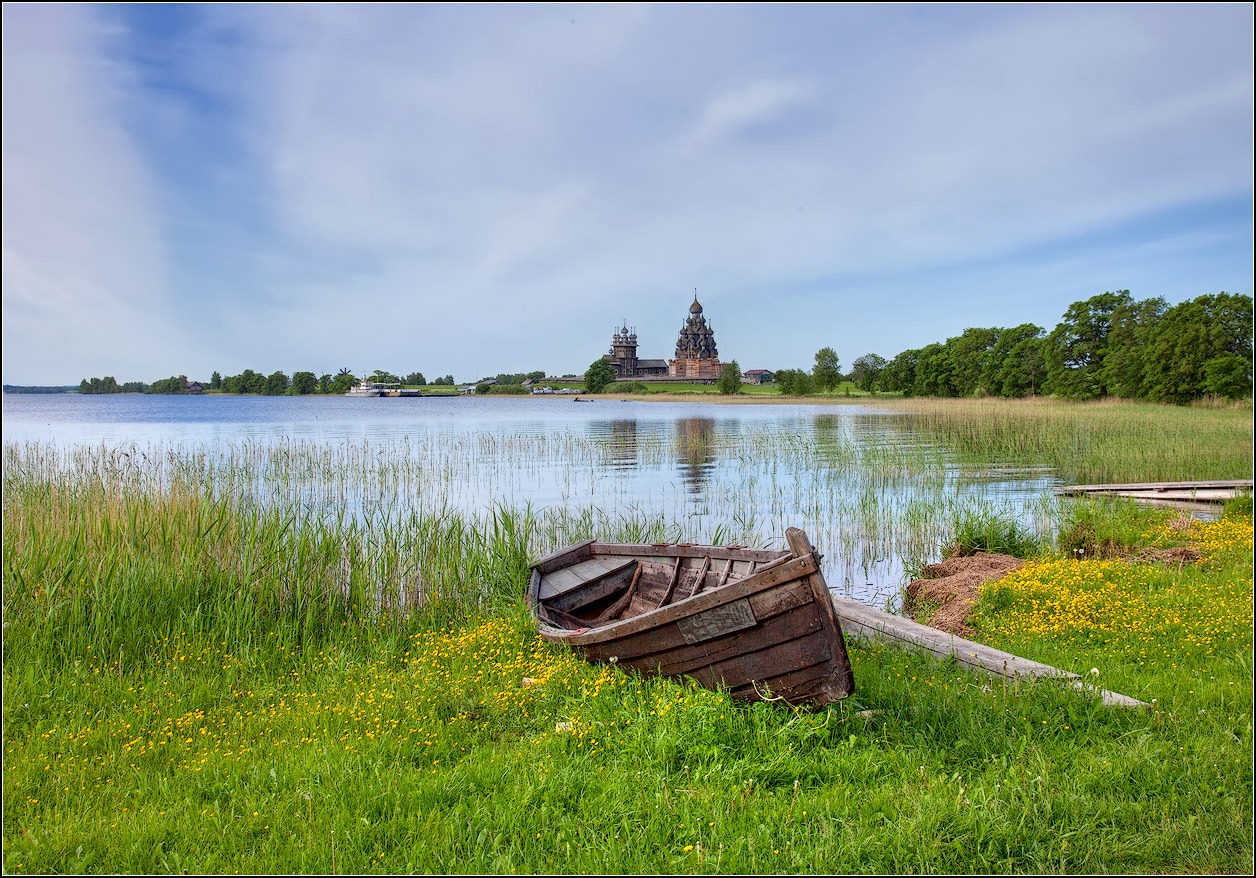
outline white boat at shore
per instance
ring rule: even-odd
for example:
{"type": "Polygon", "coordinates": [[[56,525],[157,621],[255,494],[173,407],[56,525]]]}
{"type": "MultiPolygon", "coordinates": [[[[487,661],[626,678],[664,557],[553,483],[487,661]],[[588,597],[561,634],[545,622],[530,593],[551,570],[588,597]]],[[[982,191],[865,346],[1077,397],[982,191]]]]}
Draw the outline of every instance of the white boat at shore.
{"type": "Polygon", "coordinates": [[[348,397],[423,397],[422,391],[416,388],[403,388],[401,384],[396,382],[374,382],[363,379],[358,384],[350,388],[344,395],[348,397]]]}
{"type": "Polygon", "coordinates": [[[368,381],[364,378],[360,382],[349,389],[344,395],[348,397],[378,397],[383,395],[384,387],[382,384],[368,381]]]}

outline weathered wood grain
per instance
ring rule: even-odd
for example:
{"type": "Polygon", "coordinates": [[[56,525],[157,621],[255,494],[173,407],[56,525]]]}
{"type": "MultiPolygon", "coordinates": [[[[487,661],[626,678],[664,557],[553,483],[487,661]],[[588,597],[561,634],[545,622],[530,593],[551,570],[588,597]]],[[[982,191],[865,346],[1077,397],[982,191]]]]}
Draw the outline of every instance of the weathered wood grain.
{"type": "Polygon", "coordinates": [[[593,543],[588,553],[569,551],[567,563],[535,565],[527,597],[544,639],[571,645],[591,660],[611,662],[643,672],[690,676],[711,688],[725,686],[752,700],[771,690],[792,703],[827,704],[851,694],[853,680],[837,614],[831,606],[812,546],[800,532],[791,535],[789,552],[684,545],[614,546],[593,543]],[[586,608],[579,617],[564,611],[581,607],[586,608]],[[722,572],[711,569],[721,561],[722,572]]]}

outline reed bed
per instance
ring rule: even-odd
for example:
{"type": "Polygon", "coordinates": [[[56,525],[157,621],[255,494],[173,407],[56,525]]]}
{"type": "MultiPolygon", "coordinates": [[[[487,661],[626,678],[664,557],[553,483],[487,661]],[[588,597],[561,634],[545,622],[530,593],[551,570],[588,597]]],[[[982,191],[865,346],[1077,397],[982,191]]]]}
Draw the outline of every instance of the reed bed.
{"type": "Polygon", "coordinates": [[[1253,457],[1251,401],[1222,406],[1180,407],[1107,400],[1085,404],[1037,398],[1025,400],[963,399],[918,399],[877,403],[904,413],[911,426],[979,461],[993,460],[1051,467],[1065,483],[1108,483],[1251,478],[1253,457]]]}
{"type": "Polygon", "coordinates": [[[1043,493],[1050,474],[1030,466],[1006,471],[960,466],[943,446],[923,440],[891,418],[820,413],[787,430],[774,423],[721,423],[703,417],[661,426],[611,420],[602,431],[422,432],[394,439],[328,443],[289,439],[202,444],[98,445],[65,449],[49,443],[6,444],[6,467],[16,479],[110,485],[140,493],[171,489],[216,498],[237,498],[242,507],[275,510],[307,533],[335,532],[359,554],[379,553],[388,576],[385,601],[410,600],[440,592],[449,576],[418,545],[457,544],[433,538],[453,520],[465,523],[468,541],[508,516],[528,538],[518,552],[540,556],[575,539],[618,533],[669,533],[675,541],[779,545],[788,526],[802,526],[823,554],[829,583],[869,602],[894,606],[905,572],[933,559],[944,531],[957,516],[972,512],[1013,517],[1049,541],[1052,500],[1043,493]]]}

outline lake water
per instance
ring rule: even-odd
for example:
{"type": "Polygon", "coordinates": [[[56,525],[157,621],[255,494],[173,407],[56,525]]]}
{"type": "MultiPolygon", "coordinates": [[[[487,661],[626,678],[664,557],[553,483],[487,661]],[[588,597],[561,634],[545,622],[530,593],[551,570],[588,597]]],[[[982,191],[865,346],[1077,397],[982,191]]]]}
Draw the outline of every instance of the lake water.
{"type": "Polygon", "coordinates": [[[610,397],[576,403],[569,397],[450,397],[392,398],[11,394],[3,397],[3,441],[61,448],[104,447],[169,454],[222,455],[237,449],[301,449],[324,455],[331,465],[304,475],[311,502],[397,509],[450,509],[479,517],[494,505],[599,509],[600,513],[658,516],[678,527],[687,542],[713,541],[783,547],[785,527],[801,526],[824,556],[824,574],[833,590],[879,607],[895,607],[909,563],[938,560],[940,542],[957,513],[976,509],[1014,516],[1032,528],[1045,527],[1057,479],[1050,470],[960,465],[949,452],[918,437],[897,413],[871,406],[622,401],[610,397]],[[376,461],[403,461],[404,478],[380,478],[371,470],[376,461]]]}

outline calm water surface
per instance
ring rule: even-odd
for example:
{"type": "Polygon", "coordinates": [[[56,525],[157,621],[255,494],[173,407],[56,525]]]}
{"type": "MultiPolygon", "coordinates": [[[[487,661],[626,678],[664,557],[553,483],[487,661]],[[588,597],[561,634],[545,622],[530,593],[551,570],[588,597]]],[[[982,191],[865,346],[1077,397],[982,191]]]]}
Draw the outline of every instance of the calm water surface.
{"type": "Polygon", "coordinates": [[[703,543],[717,536],[751,545],[783,546],[786,526],[801,526],[824,555],[824,573],[833,590],[878,606],[894,606],[905,579],[905,562],[936,560],[945,529],[960,510],[979,508],[1010,514],[1033,526],[1045,519],[1055,475],[1047,470],[960,466],[943,450],[915,435],[895,413],[869,406],[639,402],[604,398],[578,403],[562,397],[477,397],[353,399],[342,397],[273,397],[15,394],[3,396],[4,443],[174,451],[178,454],[223,455],[239,448],[314,449],[341,466],[363,468],[362,459],[412,459],[420,473],[381,482],[368,475],[330,494],[314,485],[326,476],[308,474],[313,502],[343,504],[355,509],[384,502],[391,508],[445,508],[480,516],[493,505],[578,508],[592,506],[612,515],[628,511],[680,523],[686,540],[703,543]]]}

